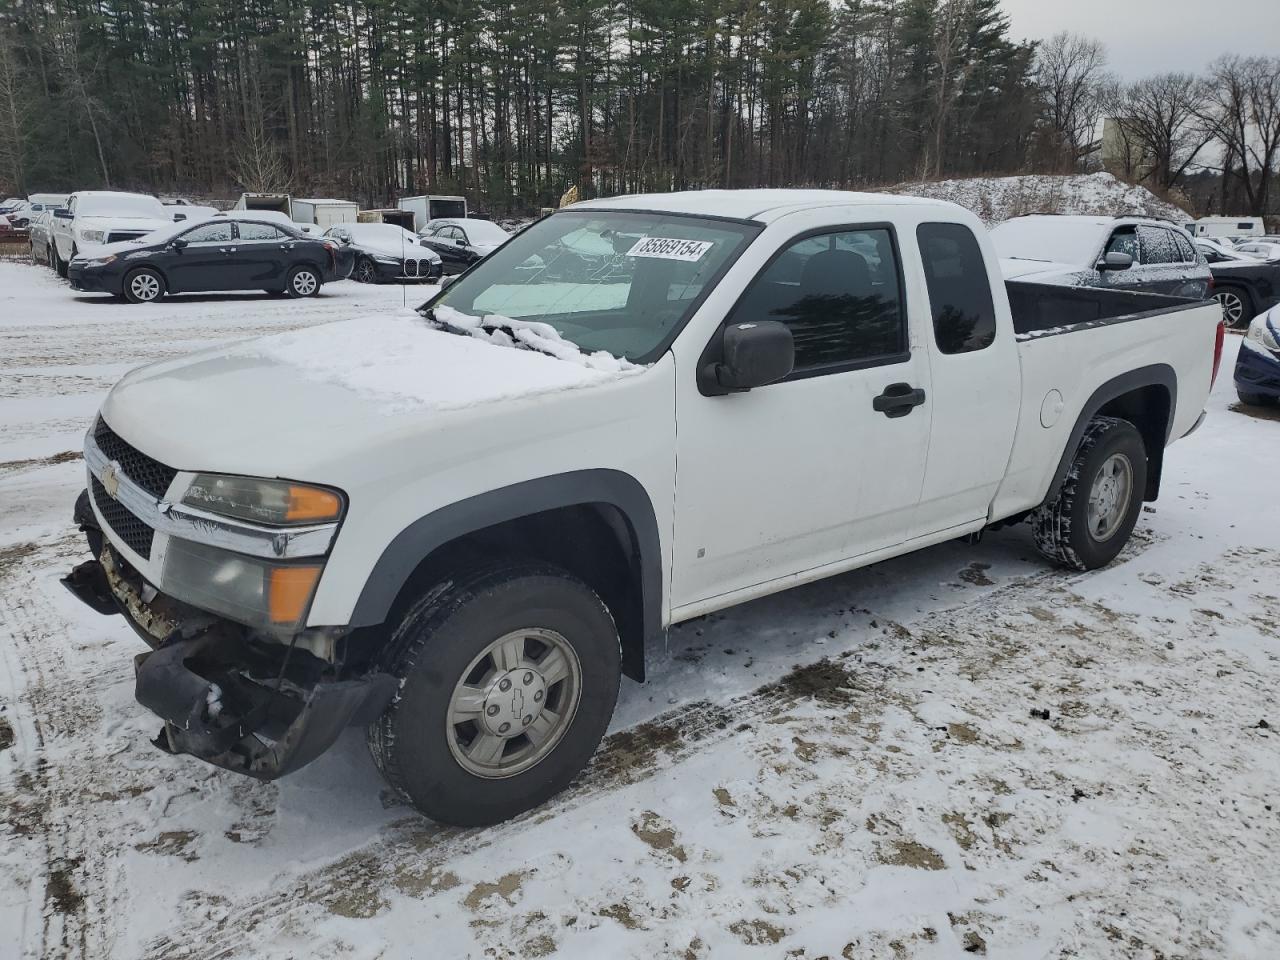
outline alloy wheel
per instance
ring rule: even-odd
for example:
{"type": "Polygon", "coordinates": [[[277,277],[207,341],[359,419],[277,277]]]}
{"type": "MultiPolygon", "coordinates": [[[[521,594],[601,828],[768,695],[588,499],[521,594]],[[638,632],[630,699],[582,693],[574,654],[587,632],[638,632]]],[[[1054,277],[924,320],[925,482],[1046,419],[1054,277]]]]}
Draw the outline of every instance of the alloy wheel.
{"type": "Polygon", "coordinates": [[[149,302],[155,300],[160,294],[160,283],[154,275],[147,273],[139,273],[130,280],[130,289],[134,297],[141,302],[149,302]]]}
{"type": "Polygon", "coordinates": [[[1223,290],[1215,294],[1215,299],[1222,305],[1224,322],[1228,327],[1237,327],[1244,321],[1245,305],[1242,297],[1233,291],[1223,290]]]}
{"type": "Polygon", "coordinates": [[[316,276],[309,271],[303,270],[294,275],[292,282],[293,290],[300,296],[310,296],[315,292],[318,286],[318,282],[316,276]]]}

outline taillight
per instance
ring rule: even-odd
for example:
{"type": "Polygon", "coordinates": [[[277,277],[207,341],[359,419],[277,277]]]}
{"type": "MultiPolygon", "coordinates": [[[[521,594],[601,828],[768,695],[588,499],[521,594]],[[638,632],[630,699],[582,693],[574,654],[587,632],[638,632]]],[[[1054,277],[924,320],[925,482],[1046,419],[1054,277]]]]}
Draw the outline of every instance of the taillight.
{"type": "Polygon", "coordinates": [[[1224,348],[1225,330],[1225,320],[1216,325],[1216,335],[1212,373],[1211,380],[1211,391],[1216,381],[1220,367],[1224,348]]]}

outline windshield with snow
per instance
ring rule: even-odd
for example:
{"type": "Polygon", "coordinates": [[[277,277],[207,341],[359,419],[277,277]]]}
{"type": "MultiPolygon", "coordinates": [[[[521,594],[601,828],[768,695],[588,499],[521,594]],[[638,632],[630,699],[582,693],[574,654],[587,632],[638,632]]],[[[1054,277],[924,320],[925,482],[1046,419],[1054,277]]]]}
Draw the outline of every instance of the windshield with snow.
{"type": "Polygon", "coordinates": [[[490,316],[545,323],[587,353],[604,350],[615,356],[642,363],[652,360],[688,315],[694,305],[759,231],[754,225],[663,214],[582,211],[551,216],[512,239],[453,285],[434,303],[473,317],[490,316]]]}
{"type": "Polygon", "coordinates": [[[999,258],[1029,260],[1085,265],[1091,265],[1100,250],[1107,227],[1094,221],[1080,221],[1057,217],[1029,217],[1006,221],[993,228],[990,233],[999,258]]]}
{"type": "Polygon", "coordinates": [[[171,217],[157,198],[144,195],[120,194],[99,194],[79,196],[76,202],[76,214],[81,216],[127,218],[144,218],[169,221],[171,217]]]}

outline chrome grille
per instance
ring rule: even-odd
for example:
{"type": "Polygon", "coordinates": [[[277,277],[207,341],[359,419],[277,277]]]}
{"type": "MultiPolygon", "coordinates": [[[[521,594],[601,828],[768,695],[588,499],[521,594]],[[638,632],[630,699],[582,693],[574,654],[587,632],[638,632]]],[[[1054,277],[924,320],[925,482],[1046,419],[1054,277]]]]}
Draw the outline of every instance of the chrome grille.
{"type": "Polygon", "coordinates": [[[178,471],[162,464],[137,450],[112,431],[100,415],[95,426],[94,440],[108,459],[118,461],[124,474],[136,484],[158,499],[163,498],[178,471]]]}
{"type": "Polygon", "coordinates": [[[130,549],[143,558],[149,560],[154,533],[151,527],[136,517],[126,508],[108,495],[104,486],[97,478],[91,476],[91,487],[93,500],[103,520],[111,529],[130,549]]]}

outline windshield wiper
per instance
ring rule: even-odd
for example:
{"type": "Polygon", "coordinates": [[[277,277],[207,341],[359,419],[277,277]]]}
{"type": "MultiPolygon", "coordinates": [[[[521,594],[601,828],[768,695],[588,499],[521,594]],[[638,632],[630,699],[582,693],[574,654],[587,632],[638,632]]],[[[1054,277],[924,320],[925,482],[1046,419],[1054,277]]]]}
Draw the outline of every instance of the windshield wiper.
{"type": "Polygon", "coordinates": [[[509,335],[515,348],[537,351],[559,359],[564,359],[555,350],[539,343],[526,341],[516,335],[516,330],[523,329],[510,319],[493,315],[484,317],[476,328],[464,327],[439,318],[432,307],[423,307],[419,312],[430,322],[441,330],[458,335],[473,336],[476,331],[501,330],[509,335]]]}

